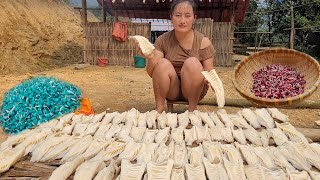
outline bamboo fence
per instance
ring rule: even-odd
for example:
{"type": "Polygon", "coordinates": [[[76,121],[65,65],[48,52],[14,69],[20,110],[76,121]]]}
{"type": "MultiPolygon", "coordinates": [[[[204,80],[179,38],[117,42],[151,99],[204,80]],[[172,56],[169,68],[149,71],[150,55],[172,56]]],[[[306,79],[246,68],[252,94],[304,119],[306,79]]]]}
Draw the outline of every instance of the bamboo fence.
{"type": "Polygon", "coordinates": [[[206,36],[211,40],[216,51],[215,60],[215,65],[217,66],[228,67],[233,66],[232,56],[233,54],[234,29],[233,24],[229,22],[215,22],[211,19],[201,19],[200,21],[198,20],[195,25],[195,29],[202,33],[206,36]]]}
{"type": "MultiPolygon", "coordinates": [[[[133,58],[136,53],[136,47],[132,45],[132,43],[127,40],[124,42],[120,42],[116,40],[112,37],[113,25],[113,20],[108,22],[88,22],[85,29],[84,54],[84,62],[94,65],[98,64],[98,58],[106,58],[108,61],[108,65],[112,65],[131,66],[134,62],[133,58]]],[[[150,39],[151,33],[151,28],[149,23],[128,23],[127,38],[131,35],[141,35],[150,39]]]]}
{"type": "MultiPolygon", "coordinates": [[[[113,25],[113,21],[106,22],[88,22],[85,28],[84,57],[84,62],[94,65],[98,64],[98,58],[108,58],[108,64],[111,65],[132,66],[134,63],[133,57],[136,55],[136,47],[132,45],[132,43],[128,41],[124,42],[119,42],[115,40],[112,36],[113,25]]],[[[215,61],[215,66],[221,66],[225,67],[230,66],[234,66],[232,61],[234,32],[232,23],[220,22],[214,22],[210,19],[202,19],[197,21],[195,28],[206,36],[211,39],[216,50],[215,61]]],[[[151,39],[151,28],[149,23],[128,23],[128,27],[127,36],[134,35],[141,35],[151,39]]]]}

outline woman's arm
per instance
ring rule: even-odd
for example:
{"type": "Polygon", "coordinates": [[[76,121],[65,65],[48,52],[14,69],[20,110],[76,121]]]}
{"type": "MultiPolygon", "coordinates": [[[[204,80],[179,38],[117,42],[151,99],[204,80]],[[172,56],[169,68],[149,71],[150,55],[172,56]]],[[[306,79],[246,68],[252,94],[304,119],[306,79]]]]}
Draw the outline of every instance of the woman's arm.
{"type": "Polygon", "coordinates": [[[147,65],[146,66],[147,72],[150,77],[152,77],[152,75],[154,68],[159,61],[161,59],[165,56],[164,55],[161,51],[155,49],[152,54],[150,54],[147,58],[146,56],[147,61],[147,65]]]}
{"type": "Polygon", "coordinates": [[[212,71],[210,70],[214,69],[214,58],[213,57],[206,60],[203,60],[202,63],[204,70],[205,71],[212,71]]]}
{"type": "MultiPolygon", "coordinates": [[[[214,67],[214,56],[210,57],[212,58],[205,59],[201,61],[202,64],[205,71],[211,71],[214,67]]],[[[212,46],[212,44],[209,38],[205,37],[202,40],[200,48],[200,50],[205,49],[210,47],[208,46],[212,46]]],[[[214,49],[213,52],[211,53],[214,53],[214,49]]]]}

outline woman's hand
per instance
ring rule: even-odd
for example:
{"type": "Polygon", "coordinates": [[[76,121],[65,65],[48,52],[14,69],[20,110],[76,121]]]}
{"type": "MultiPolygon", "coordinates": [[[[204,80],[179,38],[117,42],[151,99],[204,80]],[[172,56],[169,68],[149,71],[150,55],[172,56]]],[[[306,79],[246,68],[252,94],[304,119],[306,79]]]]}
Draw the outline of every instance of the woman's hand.
{"type": "MultiPolygon", "coordinates": [[[[214,70],[214,64],[213,66],[214,59],[212,58],[210,58],[201,62],[203,66],[204,70],[204,71],[208,71],[209,73],[213,68],[214,70]]],[[[210,87],[211,87],[210,82],[206,79],[204,79],[204,83],[210,87]]]]}
{"type": "Polygon", "coordinates": [[[153,50],[151,54],[147,55],[143,54],[143,53],[140,47],[138,42],[136,40],[134,43],[137,48],[137,52],[139,56],[148,59],[146,60],[153,59],[154,58],[155,50],[153,50]]]}
{"type": "Polygon", "coordinates": [[[210,84],[210,83],[205,77],[204,80],[204,84],[210,87],[211,87],[210,84]]]}

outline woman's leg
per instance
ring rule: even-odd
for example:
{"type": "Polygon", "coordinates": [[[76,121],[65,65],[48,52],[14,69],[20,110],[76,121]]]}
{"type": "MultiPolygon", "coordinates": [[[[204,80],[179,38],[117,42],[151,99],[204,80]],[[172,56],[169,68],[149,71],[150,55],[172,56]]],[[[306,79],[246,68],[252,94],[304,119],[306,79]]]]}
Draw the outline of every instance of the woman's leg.
{"type": "Polygon", "coordinates": [[[189,58],[185,61],[181,70],[181,84],[182,92],[185,98],[188,99],[189,107],[188,105],[188,110],[192,112],[193,111],[197,109],[197,105],[199,101],[200,97],[201,94],[204,87],[204,78],[202,74],[201,75],[201,71],[203,71],[203,67],[201,63],[197,58],[193,57],[189,58]]]}
{"type": "Polygon", "coordinates": [[[156,110],[160,113],[164,110],[165,106],[165,99],[173,100],[177,99],[179,95],[180,85],[180,81],[171,62],[166,59],[160,59],[156,65],[154,67],[152,74],[153,87],[155,96],[156,106],[156,110]]]}

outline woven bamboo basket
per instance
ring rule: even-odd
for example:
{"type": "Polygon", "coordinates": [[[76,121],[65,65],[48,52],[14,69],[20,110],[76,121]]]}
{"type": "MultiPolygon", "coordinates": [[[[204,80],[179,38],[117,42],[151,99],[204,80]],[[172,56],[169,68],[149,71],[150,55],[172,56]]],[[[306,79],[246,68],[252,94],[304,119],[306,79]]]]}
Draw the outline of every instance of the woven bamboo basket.
{"type": "Polygon", "coordinates": [[[246,58],[239,63],[235,68],[233,76],[233,83],[239,93],[248,100],[253,103],[258,105],[267,107],[269,106],[273,107],[282,106],[290,106],[294,104],[302,101],[313,93],[317,88],[320,82],[320,68],[319,64],[315,59],[308,55],[304,53],[294,50],[286,49],[280,48],[282,49],[272,49],[256,53],[246,58]],[[257,97],[251,92],[253,80],[252,73],[270,64],[277,64],[286,65],[290,67],[295,68],[300,74],[304,75],[306,82],[304,93],[293,97],[281,99],[273,99],[257,97]]]}

